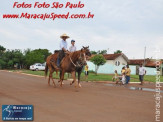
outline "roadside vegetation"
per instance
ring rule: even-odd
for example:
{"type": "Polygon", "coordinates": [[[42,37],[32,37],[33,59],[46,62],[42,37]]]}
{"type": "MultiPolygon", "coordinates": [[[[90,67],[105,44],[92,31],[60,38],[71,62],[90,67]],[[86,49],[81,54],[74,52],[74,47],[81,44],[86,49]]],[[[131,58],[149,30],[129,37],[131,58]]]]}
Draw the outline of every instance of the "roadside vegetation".
{"type": "MultiPolygon", "coordinates": [[[[91,72],[90,72],[88,77],[88,81],[112,81],[112,77],[115,75],[112,74],[100,74],[96,75],[95,73],[91,72]]],[[[23,70],[9,70],[15,72],[19,72],[28,74],[37,75],[44,76],[44,71],[39,71],[23,70]]],[[[156,76],[147,75],[145,76],[144,77],[144,81],[155,82],[156,76]]],[[[139,76],[137,75],[131,75],[131,80],[129,81],[134,82],[139,82],[139,76]]],[[[81,81],[85,81],[84,72],[82,72],[81,77],[81,81]]],[[[56,76],[56,72],[53,73],[53,78],[57,79],[60,77],[56,76]]],[[[68,75],[67,72],[65,75],[65,79],[68,79],[68,75]]],[[[163,82],[163,76],[160,76],[160,81],[163,82]]],[[[59,73],[58,74],[59,76],[59,73]]]]}

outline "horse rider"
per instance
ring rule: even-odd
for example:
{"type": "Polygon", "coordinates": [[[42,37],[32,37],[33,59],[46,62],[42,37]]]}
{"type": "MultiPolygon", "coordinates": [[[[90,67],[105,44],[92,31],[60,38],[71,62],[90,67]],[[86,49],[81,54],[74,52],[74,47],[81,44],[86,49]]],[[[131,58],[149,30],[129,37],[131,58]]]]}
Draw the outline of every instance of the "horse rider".
{"type": "Polygon", "coordinates": [[[57,59],[57,63],[58,69],[60,67],[60,63],[63,58],[64,58],[65,54],[65,53],[69,54],[69,52],[67,48],[67,43],[66,39],[71,38],[66,34],[64,34],[59,37],[63,40],[60,41],[60,48],[59,55],[57,59]]]}
{"type": "Polygon", "coordinates": [[[69,48],[70,53],[71,52],[75,52],[76,51],[75,40],[71,40],[71,46],[69,48]]]}

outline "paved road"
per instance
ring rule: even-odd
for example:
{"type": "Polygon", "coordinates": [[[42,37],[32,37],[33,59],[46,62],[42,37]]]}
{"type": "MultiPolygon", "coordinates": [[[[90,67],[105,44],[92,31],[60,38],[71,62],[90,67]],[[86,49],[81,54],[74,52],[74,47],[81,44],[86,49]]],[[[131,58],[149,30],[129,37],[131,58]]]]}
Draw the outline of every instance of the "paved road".
{"type": "MultiPolygon", "coordinates": [[[[83,88],[79,89],[77,93],[74,86],[70,86],[68,81],[64,81],[65,83],[61,89],[57,83],[57,88],[53,88],[53,86],[48,86],[47,81],[45,78],[24,75],[10,72],[0,71],[0,106],[3,104],[20,104],[18,105],[30,104],[34,105],[34,122],[154,122],[155,105],[154,92],[137,91],[133,91],[122,87],[116,87],[106,86],[102,83],[91,83],[83,82],[82,85],[83,88]]],[[[0,122],[1,120],[1,110],[0,113],[0,122]]],[[[163,102],[161,102],[161,106],[163,106],[163,102]]]]}

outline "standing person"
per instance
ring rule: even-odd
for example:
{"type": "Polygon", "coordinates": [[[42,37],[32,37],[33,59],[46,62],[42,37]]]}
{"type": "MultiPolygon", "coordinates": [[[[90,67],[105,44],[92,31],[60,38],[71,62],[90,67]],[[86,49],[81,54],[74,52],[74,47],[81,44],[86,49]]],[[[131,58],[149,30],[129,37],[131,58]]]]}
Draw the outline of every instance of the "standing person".
{"type": "Polygon", "coordinates": [[[67,43],[66,39],[70,38],[69,37],[68,35],[64,34],[59,37],[62,39],[60,43],[60,48],[59,55],[57,59],[57,66],[60,67],[60,63],[63,58],[64,58],[66,52],[67,53],[69,54],[69,52],[67,48],[67,43]]]}
{"type": "Polygon", "coordinates": [[[75,52],[76,51],[75,40],[71,40],[71,46],[69,48],[70,53],[71,52],[75,52]]]}
{"type": "Polygon", "coordinates": [[[126,83],[127,85],[130,81],[130,77],[131,71],[129,67],[129,65],[125,66],[127,67],[126,72],[126,83]]]}
{"type": "Polygon", "coordinates": [[[117,85],[118,81],[118,74],[116,69],[115,72],[115,73],[112,79],[114,83],[115,80],[117,85]]]}
{"type": "Polygon", "coordinates": [[[126,72],[125,65],[123,68],[122,66],[121,74],[122,74],[126,72]]]}
{"type": "Polygon", "coordinates": [[[146,74],[146,70],[145,69],[142,65],[141,63],[138,70],[139,74],[139,79],[141,83],[139,84],[142,85],[143,85],[144,75],[146,74]]]}
{"type": "Polygon", "coordinates": [[[85,70],[85,80],[88,81],[88,73],[89,75],[88,68],[89,68],[87,64],[85,66],[84,72],[85,70]]]}
{"type": "Polygon", "coordinates": [[[122,85],[124,85],[126,80],[125,73],[124,71],[122,74],[122,80],[121,78],[122,85]]]}

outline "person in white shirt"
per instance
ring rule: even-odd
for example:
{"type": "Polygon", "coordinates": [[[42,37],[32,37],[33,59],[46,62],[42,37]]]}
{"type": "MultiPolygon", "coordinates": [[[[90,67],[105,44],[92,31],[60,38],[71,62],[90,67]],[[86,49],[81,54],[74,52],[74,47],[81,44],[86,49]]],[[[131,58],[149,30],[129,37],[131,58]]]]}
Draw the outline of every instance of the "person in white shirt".
{"type": "Polygon", "coordinates": [[[71,46],[69,48],[70,53],[71,52],[75,52],[76,51],[75,40],[71,40],[71,46]]]}
{"type": "Polygon", "coordinates": [[[59,57],[58,55],[57,61],[57,65],[59,68],[60,64],[61,61],[65,55],[65,53],[68,53],[69,55],[69,52],[67,48],[67,43],[66,39],[70,38],[69,37],[68,35],[64,34],[59,37],[62,39],[59,46],[60,46],[59,57]]]}
{"type": "Polygon", "coordinates": [[[143,85],[144,75],[146,74],[146,70],[145,69],[142,65],[141,63],[138,70],[139,74],[139,79],[141,83],[139,84],[142,85],[143,85]]]}

